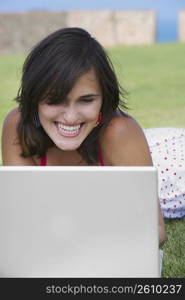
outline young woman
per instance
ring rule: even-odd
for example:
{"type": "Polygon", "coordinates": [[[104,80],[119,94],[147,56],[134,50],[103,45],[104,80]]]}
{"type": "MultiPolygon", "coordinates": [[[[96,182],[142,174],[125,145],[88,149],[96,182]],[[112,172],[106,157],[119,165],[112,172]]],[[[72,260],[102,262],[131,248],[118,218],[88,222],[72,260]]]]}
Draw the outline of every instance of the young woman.
{"type": "MultiPolygon", "coordinates": [[[[73,166],[97,165],[116,166],[152,166],[152,161],[148,145],[144,134],[138,123],[130,116],[120,110],[119,105],[126,110],[126,105],[124,101],[124,92],[119,85],[112,65],[106,53],[100,44],[84,30],[79,28],[65,28],[51,34],[35,46],[24,63],[23,70],[22,83],[16,99],[20,105],[7,115],[4,122],[2,140],[2,147],[3,165],[30,166],[73,166]]],[[[160,242],[164,241],[165,234],[163,217],[159,206],[160,242]]]]}

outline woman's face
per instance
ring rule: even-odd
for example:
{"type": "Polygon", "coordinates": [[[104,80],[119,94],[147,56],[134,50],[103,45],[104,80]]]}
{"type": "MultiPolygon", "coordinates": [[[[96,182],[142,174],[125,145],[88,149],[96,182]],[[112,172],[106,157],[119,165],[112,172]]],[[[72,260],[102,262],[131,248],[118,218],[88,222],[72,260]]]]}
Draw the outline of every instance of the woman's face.
{"type": "Polygon", "coordinates": [[[90,133],[96,125],[96,121],[97,121],[102,104],[102,96],[100,86],[93,69],[83,75],[79,78],[63,103],[59,104],[54,104],[50,105],[44,102],[41,102],[38,107],[38,111],[41,124],[43,128],[47,134],[58,148],[66,151],[75,150],[79,148],[82,143],[85,139],[90,133]]]}

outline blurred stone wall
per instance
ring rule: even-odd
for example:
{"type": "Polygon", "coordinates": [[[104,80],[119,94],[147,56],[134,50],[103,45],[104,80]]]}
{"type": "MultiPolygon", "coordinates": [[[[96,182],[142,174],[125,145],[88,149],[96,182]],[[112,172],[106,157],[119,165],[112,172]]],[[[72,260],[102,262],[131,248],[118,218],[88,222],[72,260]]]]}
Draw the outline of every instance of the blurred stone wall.
{"type": "Polygon", "coordinates": [[[17,53],[22,52],[29,51],[31,47],[41,39],[53,31],[61,27],[66,27],[66,12],[56,12],[52,13],[50,12],[34,11],[36,12],[31,12],[11,14],[0,14],[0,52],[7,53],[17,53]]]}
{"type": "Polygon", "coordinates": [[[56,12],[40,11],[35,11],[22,13],[6,14],[0,14],[0,53],[13,53],[26,52],[38,42],[50,33],[60,28],[67,27],[81,27],[87,30],[101,43],[105,46],[125,45],[151,44],[155,42],[156,36],[156,15],[155,11],[145,10],[147,11],[125,11],[97,10],[85,11],[75,10],[77,11],[60,11],[56,12]]]}
{"type": "Polygon", "coordinates": [[[178,37],[180,41],[185,41],[185,9],[183,11],[182,9],[179,13],[178,24],[178,37]]]}
{"type": "Polygon", "coordinates": [[[72,11],[68,12],[67,20],[69,26],[77,26],[85,28],[105,46],[126,45],[151,44],[155,42],[156,36],[156,15],[154,11],[115,11],[105,10],[103,11],[72,11]]]}

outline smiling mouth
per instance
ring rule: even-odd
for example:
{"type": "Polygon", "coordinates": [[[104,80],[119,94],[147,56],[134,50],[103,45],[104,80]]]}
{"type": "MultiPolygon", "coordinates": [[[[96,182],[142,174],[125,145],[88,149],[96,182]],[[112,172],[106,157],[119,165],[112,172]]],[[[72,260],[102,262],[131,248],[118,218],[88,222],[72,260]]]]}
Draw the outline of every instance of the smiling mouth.
{"type": "Polygon", "coordinates": [[[77,125],[70,126],[64,125],[63,124],[58,122],[54,122],[58,130],[59,134],[65,137],[75,137],[79,135],[83,126],[86,123],[81,123],[77,125]]]}

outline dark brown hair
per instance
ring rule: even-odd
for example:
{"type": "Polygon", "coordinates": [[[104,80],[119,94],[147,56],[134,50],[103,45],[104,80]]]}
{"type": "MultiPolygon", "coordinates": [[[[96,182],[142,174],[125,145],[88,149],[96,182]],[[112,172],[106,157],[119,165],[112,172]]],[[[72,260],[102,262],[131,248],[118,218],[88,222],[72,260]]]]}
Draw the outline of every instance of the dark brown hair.
{"type": "Polygon", "coordinates": [[[53,146],[54,144],[41,126],[38,128],[35,127],[34,117],[38,109],[38,103],[46,99],[48,104],[53,104],[62,103],[73,87],[79,77],[92,69],[94,69],[101,88],[103,101],[101,110],[102,114],[102,120],[100,124],[92,130],[92,132],[88,135],[79,148],[78,151],[89,164],[94,164],[98,160],[97,155],[98,139],[100,128],[107,125],[111,119],[121,103],[121,107],[127,109],[124,99],[125,93],[118,83],[113,66],[106,52],[99,42],[83,29],[79,28],[66,28],[55,31],[37,44],[31,51],[24,62],[22,76],[21,86],[17,95],[16,100],[19,104],[19,108],[21,113],[21,119],[18,126],[18,135],[22,150],[21,156],[26,157],[36,155],[39,157],[44,156],[48,148],[53,146]]]}

